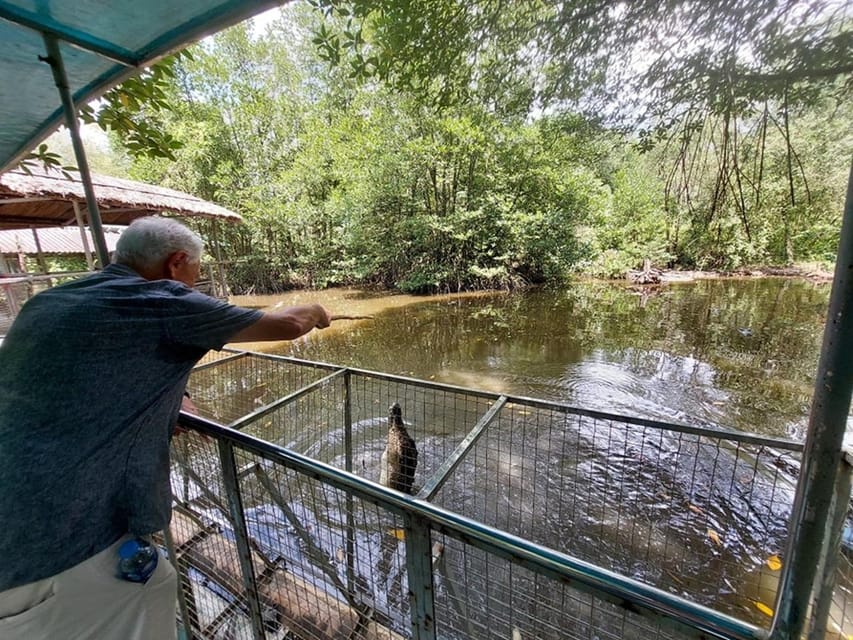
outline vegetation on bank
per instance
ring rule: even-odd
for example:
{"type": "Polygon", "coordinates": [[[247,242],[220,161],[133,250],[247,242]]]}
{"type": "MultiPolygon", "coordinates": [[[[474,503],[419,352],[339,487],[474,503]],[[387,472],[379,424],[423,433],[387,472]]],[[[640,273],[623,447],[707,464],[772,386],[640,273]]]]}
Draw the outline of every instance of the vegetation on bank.
{"type": "Polygon", "coordinates": [[[831,56],[849,37],[849,17],[838,19],[831,2],[817,3],[795,24],[771,3],[731,3],[731,14],[699,2],[637,2],[620,14],[578,1],[560,6],[591,16],[584,41],[572,40],[552,7],[502,5],[501,14],[490,2],[430,0],[397,15],[394,2],[318,2],[285,6],[281,18],[262,29],[246,23],[208,39],[158,68],[150,102],[137,105],[130,119],[159,134],[153,148],[139,138],[114,136],[117,146],[129,150],[129,176],[187,191],[242,213],[247,224],[220,230],[218,240],[236,291],[375,284],[411,292],[433,292],[559,282],[577,272],[613,278],[650,261],[659,268],[726,270],[834,259],[853,140],[850,70],[831,56]],[[621,50],[653,52],[650,38],[668,23],[668,54],[645,66],[614,58],[621,50]],[[691,37],[700,43],[678,59],[675,43],[691,37]],[[478,11],[452,11],[455,4],[480,7],[478,11]],[[662,5],[682,16],[672,23],[662,5]]]}

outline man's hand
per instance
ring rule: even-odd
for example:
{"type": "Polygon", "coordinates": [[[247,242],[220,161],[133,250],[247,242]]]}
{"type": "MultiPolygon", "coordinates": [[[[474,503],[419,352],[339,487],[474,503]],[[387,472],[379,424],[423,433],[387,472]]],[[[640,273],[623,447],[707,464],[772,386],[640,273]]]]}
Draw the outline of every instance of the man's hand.
{"type": "Polygon", "coordinates": [[[314,306],[318,317],[318,321],[315,327],[319,329],[327,328],[330,324],[334,317],[330,315],[328,311],[322,306],[318,304],[313,305],[314,306]]]}
{"type": "Polygon", "coordinates": [[[229,342],[242,342],[284,340],[292,340],[298,338],[316,328],[322,329],[328,327],[332,319],[329,313],[321,304],[307,304],[266,312],[262,316],[258,321],[231,337],[229,342]]]}

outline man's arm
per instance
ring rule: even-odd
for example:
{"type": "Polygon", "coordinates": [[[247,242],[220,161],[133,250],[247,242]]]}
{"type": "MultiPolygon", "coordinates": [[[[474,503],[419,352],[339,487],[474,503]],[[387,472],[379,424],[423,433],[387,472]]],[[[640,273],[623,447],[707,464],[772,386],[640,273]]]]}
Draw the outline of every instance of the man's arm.
{"type": "Polygon", "coordinates": [[[331,319],[327,310],[319,304],[310,304],[291,307],[283,310],[264,313],[262,317],[250,326],[243,329],[230,338],[228,342],[246,342],[280,340],[291,340],[299,337],[309,332],[315,328],[324,328],[329,326],[331,319]]]}

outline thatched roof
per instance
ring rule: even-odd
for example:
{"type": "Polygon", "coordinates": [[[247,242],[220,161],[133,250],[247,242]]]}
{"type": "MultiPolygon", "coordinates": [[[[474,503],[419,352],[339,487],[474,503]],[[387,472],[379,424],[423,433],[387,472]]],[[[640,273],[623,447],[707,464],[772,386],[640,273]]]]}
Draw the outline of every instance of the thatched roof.
{"type": "MultiPolygon", "coordinates": [[[[81,211],[86,212],[85,194],[78,175],[70,180],[58,171],[25,173],[16,169],[0,175],[0,228],[18,228],[34,226],[59,226],[76,223],[73,203],[77,202],[81,211]]],[[[202,217],[237,222],[243,221],[239,215],[222,207],[182,192],[139,182],[93,174],[93,186],[103,223],[126,225],[136,218],[159,213],[164,213],[187,217],[202,217]]]]}

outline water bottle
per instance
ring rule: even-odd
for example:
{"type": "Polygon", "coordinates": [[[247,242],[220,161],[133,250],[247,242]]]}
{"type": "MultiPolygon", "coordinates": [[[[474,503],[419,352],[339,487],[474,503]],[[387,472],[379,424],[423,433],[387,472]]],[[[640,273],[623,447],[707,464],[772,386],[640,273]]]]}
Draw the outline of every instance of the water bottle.
{"type": "Polygon", "coordinates": [[[140,537],[135,537],[124,542],[119,548],[119,573],[120,577],[131,582],[146,583],[156,568],[159,555],[157,548],[149,541],[140,537]]]}

